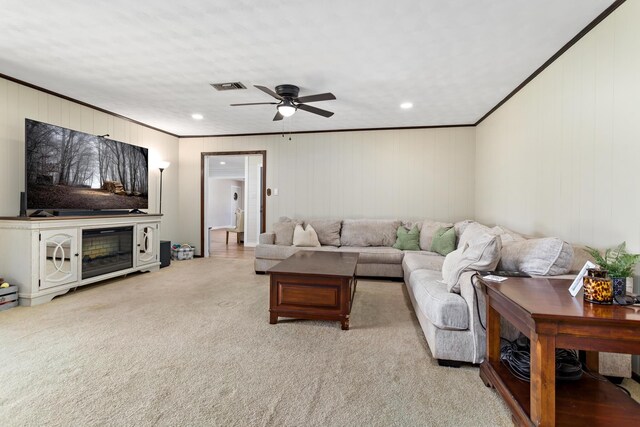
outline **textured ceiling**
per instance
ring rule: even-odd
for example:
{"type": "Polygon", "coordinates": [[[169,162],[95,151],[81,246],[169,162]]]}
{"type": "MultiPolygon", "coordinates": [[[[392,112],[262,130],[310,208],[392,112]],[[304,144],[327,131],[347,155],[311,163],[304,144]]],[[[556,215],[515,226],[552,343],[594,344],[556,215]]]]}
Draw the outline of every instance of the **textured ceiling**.
{"type": "Polygon", "coordinates": [[[0,73],[25,81],[179,135],[225,134],[337,129],[469,124],[478,120],[613,2],[609,0],[460,0],[455,1],[397,0],[253,1],[169,0],[47,1],[3,0],[0,16],[0,73]],[[257,84],[272,87],[286,82],[301,87],[301,96],[332,91],[338,100],[312,104],[336,112],[328,119],[301,111],[280,122],[272,122],[276,106],[229,107],[230,103],[271,101],[270,97],[251,86],[257,84]],[[241,91],[216,92],[209,83],[240,81],[249,88],[241,91]],[[413,110],[399,109],[400,102],[413,101],[413,110]],[[202,113],[205,120],[193,121],[191,113],[202,113]]]}
{"type": "Polygon", "coordinates": [[[245,156],[222,155],[224,156],[206,156],[209,163],[209,176],[214,178],[235,179],[244,181],[245,173],[245,156]],[[224,165],[219,162],[224,162],[224,165]]]}

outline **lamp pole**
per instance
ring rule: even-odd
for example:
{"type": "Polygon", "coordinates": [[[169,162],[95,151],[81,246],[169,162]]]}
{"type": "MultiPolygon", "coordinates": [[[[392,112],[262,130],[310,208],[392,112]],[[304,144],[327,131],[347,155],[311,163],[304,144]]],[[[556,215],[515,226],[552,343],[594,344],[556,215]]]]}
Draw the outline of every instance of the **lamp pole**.
{"type": "Polygon", "coordinates": [[[164,168],[159,168],[160,172],[160,186],[159,205],[159,213],[162,213],[162,192],[163,174],[164,168]]]}
{"type": "Polygon", "coordinates": [[[170,162],[165,161],[161,161],[159,164],[160,177],[159,202],[159,212],[161,215],[162,211],[162,196],[163,176],[163,171],[170,166],[170,162]]]}

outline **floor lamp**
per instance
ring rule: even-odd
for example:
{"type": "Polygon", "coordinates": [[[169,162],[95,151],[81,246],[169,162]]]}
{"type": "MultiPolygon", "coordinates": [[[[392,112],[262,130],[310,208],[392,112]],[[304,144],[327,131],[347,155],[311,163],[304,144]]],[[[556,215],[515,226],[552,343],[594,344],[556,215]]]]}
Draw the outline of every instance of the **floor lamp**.
{"type": "Polygon", "coordinates": [[[159,202],[159,213],[162,213],[162,191],[163,175],[163,171],[170,166],[170,162],[166,161],[160,161],[158,165],[160,172],[160,181],[159,202]]]}

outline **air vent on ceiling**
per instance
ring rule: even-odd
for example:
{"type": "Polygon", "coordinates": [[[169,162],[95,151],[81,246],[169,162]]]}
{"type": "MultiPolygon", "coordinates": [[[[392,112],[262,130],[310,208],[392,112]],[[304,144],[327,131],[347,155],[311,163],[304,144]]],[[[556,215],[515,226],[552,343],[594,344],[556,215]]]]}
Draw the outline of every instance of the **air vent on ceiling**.
{"type": "Polygon", "coordinates": [[[216,90],[220,91],[235,90],[242,89],[246,89],[246,86],[239,82],[231,82],[227,83],[219,83],[211,84],[216,90]]]}

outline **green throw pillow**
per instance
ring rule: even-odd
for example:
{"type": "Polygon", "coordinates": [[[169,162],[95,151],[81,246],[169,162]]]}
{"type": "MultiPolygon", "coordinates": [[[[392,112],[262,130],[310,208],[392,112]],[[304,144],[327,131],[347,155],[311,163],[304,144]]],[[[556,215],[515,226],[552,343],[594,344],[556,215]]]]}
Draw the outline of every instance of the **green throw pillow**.
{"type": "Polygon", "coordinates": [[[397,230],[397,238],[396,242],[393,246],[394,248],[402,250],[413,250],[420,251],[419,242],[420,236],[420,232],[417,226],[414,226],[409,232],[404,226],[400,226],[397,230]]]}
{"type": "Polygon", "coordinates": [[[442,227],[437,230],[433,236],[431,248],[430,249],[432,252],[436,252],[444,256],[455,250],[456,240],[456,236],[454,227],[442,227]]]}

